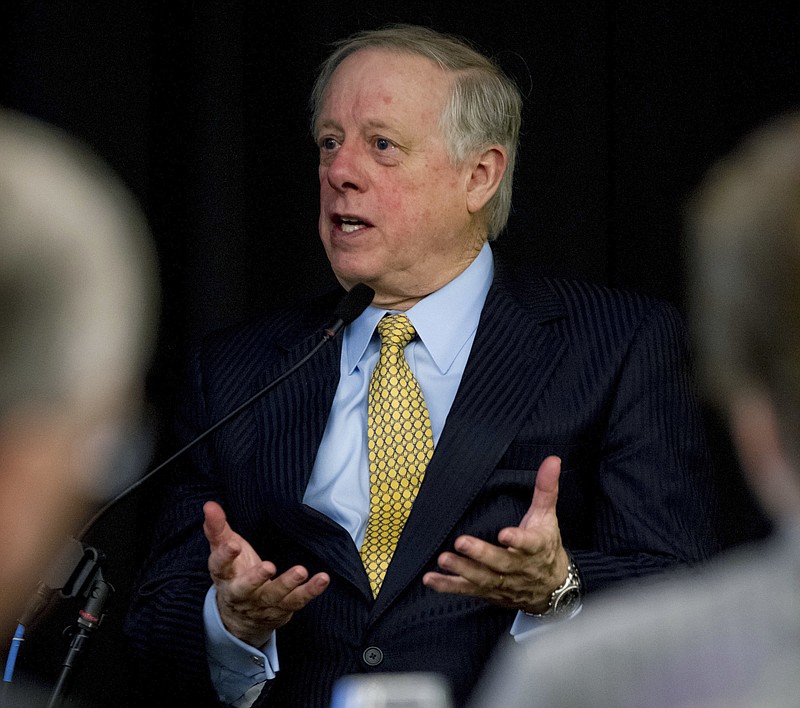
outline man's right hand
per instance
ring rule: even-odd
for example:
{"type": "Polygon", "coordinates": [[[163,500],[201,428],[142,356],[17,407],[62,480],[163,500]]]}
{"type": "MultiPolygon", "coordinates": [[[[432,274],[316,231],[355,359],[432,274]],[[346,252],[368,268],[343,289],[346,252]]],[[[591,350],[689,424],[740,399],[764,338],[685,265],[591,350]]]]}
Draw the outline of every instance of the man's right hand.
{"type": "Polygon", "coordinates": [[[205,516],[204,533],[210,544],[208,566],[216,591],[217,605],[223,624],[230,633],[253,647],[259,647],[268,641],[274,630],[286,624],[296,612],[322,593],[330,584],[330,576],[321,572],[309,578],[307,569],[301,566],[295,566],[276,577],[277,568],[272,562],[261,560],[250,544],[229,526],[223,508],[215,502],[207,502],[203,508],[205,516]]]}

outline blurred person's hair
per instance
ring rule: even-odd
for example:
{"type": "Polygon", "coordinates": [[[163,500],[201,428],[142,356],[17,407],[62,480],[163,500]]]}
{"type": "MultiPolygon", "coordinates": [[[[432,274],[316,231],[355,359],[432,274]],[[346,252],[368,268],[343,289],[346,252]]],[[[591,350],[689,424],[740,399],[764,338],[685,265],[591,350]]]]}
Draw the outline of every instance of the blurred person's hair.
{"type": "Polygon", "coordinates": [[[112,461],[125,444],[128,433],[139,427],[144,412],[146,372],[154,347],[159,293],[155,253],[144,215],[122,180],[86,146],[55,127],[9,109],[0,109],[0,553],[4,562],[0,577],[0,619],[5,630],[56,551],[114,485],[112,461]]]}
{"type": "Polygon", "coordinates": [[[786,450],[800,462],[797,446],[800,439],[800,113],[783,115],[750,135],[738,148],[712,168],[689,206],[689,225],[691,240],[691,304],[696,348],[707,395],[712,402],[723,409],[748,389],[767,393],[776,408],[786,444],[795,448],[786,450]]]}
{"type": "Polygon", "coordinates": [[[52,127],[6,110],[0,112],[0,327],[0,412],[26,401],[87,403],[119,395],[120,388],[137,379],[152,347],[156,290],[154,257],[144,216],[120,179],[85,148],[52,127]]]}

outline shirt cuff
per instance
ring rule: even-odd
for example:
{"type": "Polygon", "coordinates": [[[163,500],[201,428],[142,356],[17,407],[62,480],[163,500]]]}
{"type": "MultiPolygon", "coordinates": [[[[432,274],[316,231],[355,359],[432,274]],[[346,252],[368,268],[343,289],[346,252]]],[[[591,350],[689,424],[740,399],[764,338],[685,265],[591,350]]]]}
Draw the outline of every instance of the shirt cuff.
{"type": "Polygon", "coordinates": [[[559,625],[562,621],[567,621],[579,614],[582,608],[582,604],[567,616],[557,620],[532,616],[523,612],[518,612],[510,630],[512,636],[516,642],[523,642],[540,634],[548,628],[559,625]]]}
{"type": "Polygon", "coordinates": [[[212,585],[206,595],[203,611],[207,656],[212,682],[220,699],[224,703],[241,708],[251,705],[260,692],[261,687],[266,681],[274,679],[279,668],[275,632],[261,648],[252,647],[231,634],[223,625],[216,602],[216,589],[212,585]]]}

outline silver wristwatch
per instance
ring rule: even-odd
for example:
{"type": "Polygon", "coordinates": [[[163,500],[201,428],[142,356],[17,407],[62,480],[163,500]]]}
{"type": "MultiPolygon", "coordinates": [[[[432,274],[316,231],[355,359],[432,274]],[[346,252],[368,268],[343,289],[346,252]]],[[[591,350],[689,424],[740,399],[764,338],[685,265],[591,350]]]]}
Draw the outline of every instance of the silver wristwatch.
{"type": "Polygon", "coordinates": [[[542,613],[524,613],[531,617],[543,619],[553,619],[571,616],[580,607],[582,599],[581,582],[577,569],[570,556],[567,577],[564,582],[551,593],[547,609],[542,613]]]}

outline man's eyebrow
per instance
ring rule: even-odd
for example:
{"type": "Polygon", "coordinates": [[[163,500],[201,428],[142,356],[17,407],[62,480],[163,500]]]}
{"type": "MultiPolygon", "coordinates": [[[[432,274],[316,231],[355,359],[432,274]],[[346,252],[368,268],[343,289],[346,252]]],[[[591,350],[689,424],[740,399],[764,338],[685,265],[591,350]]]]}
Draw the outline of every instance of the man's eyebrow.
{"type": "Polygon", "coordinates": [[[314,131],[316,137],[322,130],[332,129],[341,130],[341,126],[337,121],[329,120],[321,120],[316,123],[314,131]]]}
{"type": "Polygon", "coordinates": [[[385,121],[375,119],[377,120],[371,120],[366,122],[366,127],[370,129],[396,129],[395,126],[385,121]]]}
{"type": "MultiPolygon", "coordinates": [[[[398,130],[398,128],[383,120],[376,119],[374,120],[368,120],[363,127],[366,130],[398,130]]],[[[322,119],[317,123],[316,130],[319,131],[325,129],[343,130],[341,123],[339,121],[332,119],[322,119]]]]}

